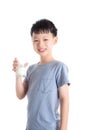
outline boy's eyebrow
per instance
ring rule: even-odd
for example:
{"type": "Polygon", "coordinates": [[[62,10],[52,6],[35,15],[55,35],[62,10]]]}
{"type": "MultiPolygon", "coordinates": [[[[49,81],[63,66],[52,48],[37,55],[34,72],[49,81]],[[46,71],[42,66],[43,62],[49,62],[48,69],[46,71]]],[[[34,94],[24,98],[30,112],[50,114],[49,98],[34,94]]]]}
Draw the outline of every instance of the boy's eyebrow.
{"type": "MultiPolygon", "coordinates": [[[[47,35],[43,36],[43,38],[50,38],[48,37],[50,36],[47,35]]],[[[34,36],[33,39],[38,39],[38,36],[34,36]]]]}
{"type": "Polygon", "coordinates": [[[38,40],[38,38],[33,38],[33,40],[38,40]]]}

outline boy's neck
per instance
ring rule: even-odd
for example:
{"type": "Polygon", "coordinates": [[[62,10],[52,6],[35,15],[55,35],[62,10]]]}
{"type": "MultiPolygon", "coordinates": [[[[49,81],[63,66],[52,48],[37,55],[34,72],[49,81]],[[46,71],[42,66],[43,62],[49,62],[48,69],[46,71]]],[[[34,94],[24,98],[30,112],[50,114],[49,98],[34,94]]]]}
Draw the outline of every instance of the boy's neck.
{"type": "Polygon", "coordinates": [[[56,60],[52,57],[41,57],[40,60],[39,64],[46,64],[46,63],[56,60]]]}

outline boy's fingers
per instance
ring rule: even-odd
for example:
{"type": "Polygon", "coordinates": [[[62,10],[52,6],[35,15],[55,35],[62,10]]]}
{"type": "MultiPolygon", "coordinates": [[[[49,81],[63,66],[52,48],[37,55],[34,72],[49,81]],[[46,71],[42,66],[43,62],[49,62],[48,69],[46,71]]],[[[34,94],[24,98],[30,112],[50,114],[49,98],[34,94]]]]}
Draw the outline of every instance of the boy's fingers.
{"type": "Polygon", "coordinates": [[[20,65],[20,64],[17,58],[14,58],[13,62],[13,66],[12,70],[15,72],[16,72],[18,68],[20,65]]]}
{"type": "Polygon", "coordinates": [[[18,58],[16,56],[14,60],[18,60],[18,58]]]}
{"type": "MultiPolygon", "coordinates": [[[[13,67],[12,69],[15,73],[19,68],[20,67],[22,66],[17,58],[15,57],[13,63],[13,67]]],[[[26,68],[27,67],[29,63],[27,61],[23,66],[26,68]]]]}
{"type": "Polygon", "coordinates": [[[18,59],[16,58],[14,58],[13,63],[19,63],[18,59]]]}
{"type": "Polygon", "coordinates": [[[15,73],[17,69],[16,68],[16,67],[13,67],[12,69],[15,73]]]}

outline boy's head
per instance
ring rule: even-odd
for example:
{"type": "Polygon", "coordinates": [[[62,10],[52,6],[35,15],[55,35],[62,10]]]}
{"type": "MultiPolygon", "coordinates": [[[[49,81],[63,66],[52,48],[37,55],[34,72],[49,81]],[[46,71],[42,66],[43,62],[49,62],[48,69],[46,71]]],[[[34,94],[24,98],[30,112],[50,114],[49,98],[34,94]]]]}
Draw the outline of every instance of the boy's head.
{"type": "Polygon", "coordinates": [[[36,23],[32,25],[31,32],[32,41],[35,52],[37,52],[41,57],[46,56],[50,55],[48,56],[50,57],[51,55],[53,46],[57,43],[57,38],[58,40],[57,35],[57,30],[54,24],[50,21],[46,19],[42,19],[36,22],[36,23]]]}
{"type": "Polygon", "coordinates": [[[53,23],[52,21],[45,19],[40,19],[42,20],[35,21],[37,22],[33,24],[31,30],[30,34],[31,32],[31,37],[33,33],[37,34],[42,33],[50,33],[48,32],[52,33],[52,34],[54,37],[57,36],[57,29],[53,23]]]}

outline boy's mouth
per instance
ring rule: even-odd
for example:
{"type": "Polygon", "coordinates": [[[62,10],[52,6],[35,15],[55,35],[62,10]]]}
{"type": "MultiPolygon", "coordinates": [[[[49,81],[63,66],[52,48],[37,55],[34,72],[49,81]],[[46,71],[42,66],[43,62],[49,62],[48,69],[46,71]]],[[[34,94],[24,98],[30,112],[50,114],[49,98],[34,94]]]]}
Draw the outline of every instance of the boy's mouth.
{"type": "Polygon", "coordinates": [[[38,52],[42,53],[46,51],[47,50],[42,48],[37,50],[40,51],[38,52]]]}

